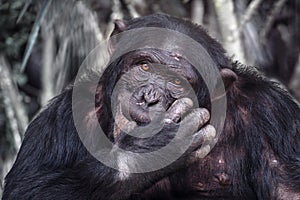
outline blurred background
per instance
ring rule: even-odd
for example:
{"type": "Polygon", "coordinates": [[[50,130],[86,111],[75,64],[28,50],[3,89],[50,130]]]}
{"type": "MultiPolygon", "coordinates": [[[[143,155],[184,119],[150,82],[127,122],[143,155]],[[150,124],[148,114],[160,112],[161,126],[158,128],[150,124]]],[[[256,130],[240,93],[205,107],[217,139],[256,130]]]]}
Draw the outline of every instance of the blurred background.
{"type": "Polygon", "coordinates": [[[40,108],[72,82],[83,60],[100,41],[108,37],[114,26],[112,22],[116,19],[130,20],[129,19],[154,13],[161,12],[190,20],[205,27],[213,37],[223,44],[230,57],[252,67],[260,68],[268,77],[278,80],[300,101],[300,0],[294,0],[87,0],[83,1],[75,0],[0,0],[0,154],[0,199],[2,191],[4,177],[12,165],[23,138],[24,132],[28,124],[40,108]]]}

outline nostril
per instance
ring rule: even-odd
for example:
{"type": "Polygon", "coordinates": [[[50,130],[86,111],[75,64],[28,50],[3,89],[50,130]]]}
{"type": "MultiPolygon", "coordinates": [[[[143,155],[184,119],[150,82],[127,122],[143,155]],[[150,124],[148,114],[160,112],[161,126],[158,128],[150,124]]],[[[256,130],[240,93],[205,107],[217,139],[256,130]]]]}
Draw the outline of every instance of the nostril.
{"type": "Polygon", "coordinates": [[[151,83],[150,85],[144,86],[140,88],[136,91],[134,92],[132,97],[135,99],[134,101],[136,105],[146,108],[154,105],[162,101],[162,97],[164,96],[163,90],[159,90],[161,89],[154,87],[151,83]]]}
{"type": "Polygon", "coordinates": [[[149,94],[144,94],[144,98],[147,103],[150,104],[157,103],[159,99],[158,95],[155,93],[151,93],[149,94]]]}
{"type": "Polygon", "coordinates": [[[153,90],[150,90],[144,94],[144,99],[148,105],[149,106],[153,105],[157,103],[158,103],[160,95],[159,95],[157,91],[153,90]]]}

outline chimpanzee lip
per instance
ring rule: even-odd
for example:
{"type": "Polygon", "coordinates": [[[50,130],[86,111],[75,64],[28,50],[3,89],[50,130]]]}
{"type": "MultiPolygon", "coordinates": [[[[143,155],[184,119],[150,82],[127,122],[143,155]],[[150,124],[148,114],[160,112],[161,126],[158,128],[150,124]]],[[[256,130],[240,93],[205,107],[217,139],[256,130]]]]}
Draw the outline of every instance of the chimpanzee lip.
{"type": "MultiPolygon", "coordinates": [[[[141,125],[145,125],[151,122],[150,116],[149,113],[151,107],[158,103],[162,103],[164,108],[165,109],[161,111],[163,112],[168,109],[171,105],[176,99],[169,100],[169,101],[166,99],[161,99],[157,102],[148,103],[143,99],[138,99],[134,96],[132,96],[132,98],[130,100],[130,104],[128,112],[130,120],[132,120],[136,122],[137,124],[141,125]]],[[[156,111],[159,112],[159,111],[160,110],[156,111]]]]}
{"type": "Polygon", "coordinates": [[[141,101],[136,101],[138,102],[132,102],[130,103],[129,114],[131,119],[139,124],[149,123],[150,121],[150,117],[148,115],[148,108],[145,102],[141,101]]]}
{"type": "Polygon", "coordinates": [[[145,125],[149,123],[150,123],[151,120],[150,119],[147,113],[142,113],[132,112],[131,111],[130,116],[134,122],[135,121],[138,125],[145,125]]]}

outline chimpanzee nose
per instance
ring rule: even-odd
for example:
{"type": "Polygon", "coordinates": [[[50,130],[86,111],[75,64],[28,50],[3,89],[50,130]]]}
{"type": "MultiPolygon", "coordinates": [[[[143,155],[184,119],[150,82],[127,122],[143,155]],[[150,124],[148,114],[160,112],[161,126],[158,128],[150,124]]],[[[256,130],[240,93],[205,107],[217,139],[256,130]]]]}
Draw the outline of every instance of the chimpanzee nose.
{"type": "Polygon", "coordinates": [[[145,101],[145,103],[149,104],[147,105],[150,106],[157,103],[159,101],[160,95],[158,91],[154,88],[152,87],[147,88],[144,92],[144,96],[143,97],[145,101]]]}
{"type": "Polygon", "coordinates": [[[160,101],[162,96],[163,96],[161,89],[160,89],[156,87],[151,84],[145,86],[143,86],[137,91],[133,94],[134,99],[136,100],[136,104],[141,106],[144,107],[148,107],[156,104],[160,101]]]}

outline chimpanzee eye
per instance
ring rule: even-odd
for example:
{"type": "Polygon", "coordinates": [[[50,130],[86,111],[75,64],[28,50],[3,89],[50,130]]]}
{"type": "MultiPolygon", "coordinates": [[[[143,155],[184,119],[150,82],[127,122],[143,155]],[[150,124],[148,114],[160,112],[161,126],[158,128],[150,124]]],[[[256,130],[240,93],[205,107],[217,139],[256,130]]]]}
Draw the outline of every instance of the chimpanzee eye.
{"type": "Polygon", "coordinates": [[[180,85],[181,84],[181,80],[177,78],[176,77],[173,81],[176,85],[180,85]]]}
{"type": "Polygon", "coordinates": [[[147,65],[149,64],[143,63],[145,64],[141,64],[141,68],[145,71],[147,71],[151,68],[147,65]]]}

